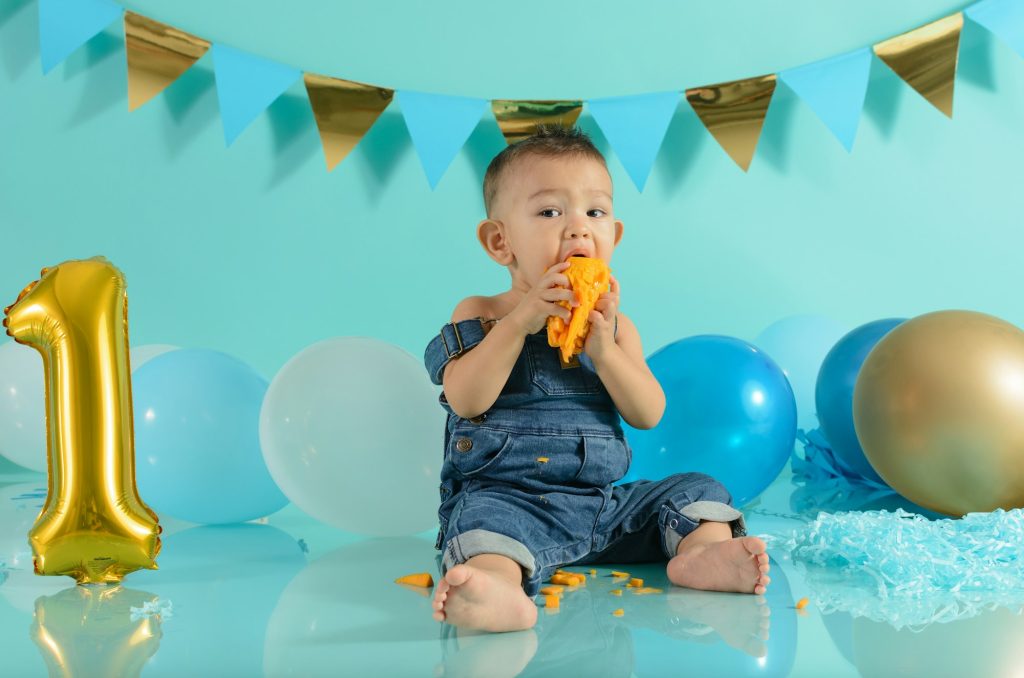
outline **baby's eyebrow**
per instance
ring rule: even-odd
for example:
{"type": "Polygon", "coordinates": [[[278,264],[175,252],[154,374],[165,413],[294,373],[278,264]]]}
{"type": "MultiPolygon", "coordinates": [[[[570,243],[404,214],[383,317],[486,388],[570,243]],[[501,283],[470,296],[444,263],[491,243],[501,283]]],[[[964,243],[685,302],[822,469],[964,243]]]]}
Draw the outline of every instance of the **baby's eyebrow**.
{"type": "MultiPolygon", "coordinates": [[[[555,189],[543,189],[536,192],[529,197],[528,200],[532,200],[546,194],[556,194],[562,192],[555,189]]],[[[601,189],[594,189],[589,192],[593,195],[599,195],[611,199],[611,195],[607,192],[601,189]]]]}
{"type": "Polygon", "coordinates": [[[532,200],[543,195],[551,193],[558,193],[558,191],[551,189],[543,189],[538,191],[529,197],[528,200],[532,200]]]}

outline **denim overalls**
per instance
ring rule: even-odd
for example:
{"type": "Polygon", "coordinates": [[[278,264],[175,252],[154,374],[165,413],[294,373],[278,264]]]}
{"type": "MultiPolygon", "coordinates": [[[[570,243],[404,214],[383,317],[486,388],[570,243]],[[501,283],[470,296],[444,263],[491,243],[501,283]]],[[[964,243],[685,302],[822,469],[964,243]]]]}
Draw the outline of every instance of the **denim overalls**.
{"type": "MultiPolygon", "coordinates": [[[[614,404],[586,354],[580,355],[576,366],[562,368],[557,349],[548,345],[546,328],[525,338],[525,344],[499,397],[488,411],[469,420],[454,414],[443,392],[438,399],[448,414],[444,438],[444,460],[441,471],[438,548],[442,550],[442,572],[479,554],[505,555],[523,566],[525,593],[532,596],[557,567],[575,564],[643,562],[672,558],[680,541],[704,519],[731,523],[734,535],[745,534],[742,515],[730,505],[731,497],[725,488],[711,477],[696,473],[676,474],[659,481],[638,481],[615,487],[611,485],[626,474],[632,456],[614,404]]],[[[481,318],[446,324],[425,350],[425,363],[433,383],[441,384],[446,363],[477,345],[486,336],[481,318]]]]}

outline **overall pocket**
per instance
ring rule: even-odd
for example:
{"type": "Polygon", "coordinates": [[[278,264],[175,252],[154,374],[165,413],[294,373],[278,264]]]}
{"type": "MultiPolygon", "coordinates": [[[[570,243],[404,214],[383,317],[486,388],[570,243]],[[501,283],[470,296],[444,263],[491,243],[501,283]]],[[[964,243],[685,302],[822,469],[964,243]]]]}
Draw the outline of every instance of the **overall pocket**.
{"type": "Polygon", "coordinates": [[[624,438],[597,436],[584,436],[585,460],[578,478],[579,482],[597,487],[604,487],[621,479],[627,473],[631,460],[631,450],[624,438]]]}
{"type": "Polygon", "coordinates": [[[511,444],[509,432],[480,426],[472,427],[455,427],[450,438],[447,453],[452,466],[462,475],[469,476],[478,474],[494,465],[511,444]]]}
{"type": "Polygon", "coordinates": [[[527,336],[527,354],[531,379],[534,385],[549,395],[591,395],[599,393],[603,387],[595,371],[592,360],[585,354],[578,355],[580,366],[562,369],[557,348],[550,347],[545,340],[527,336]]]}

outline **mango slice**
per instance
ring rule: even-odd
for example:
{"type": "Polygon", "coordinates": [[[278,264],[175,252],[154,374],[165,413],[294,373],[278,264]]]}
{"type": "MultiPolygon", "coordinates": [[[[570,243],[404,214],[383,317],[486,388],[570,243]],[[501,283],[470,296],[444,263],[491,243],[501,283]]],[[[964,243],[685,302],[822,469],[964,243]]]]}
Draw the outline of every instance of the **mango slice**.
{"type": "Polygon", "coordinates": [[[610,290],[610,269],[602,259],[583,257],[570,257],[569,267],[564,273],[569,280],[579,305],[573,308],[565,301],[557,302],[564,307],[573,310],[568,326],[561,317],[550,316],[547,323],[549,345],[559,348],[562,363],[569,363],[574,355],[583,353],[583,346],[590,329],[589,315],[601,294],[610,290]]]}

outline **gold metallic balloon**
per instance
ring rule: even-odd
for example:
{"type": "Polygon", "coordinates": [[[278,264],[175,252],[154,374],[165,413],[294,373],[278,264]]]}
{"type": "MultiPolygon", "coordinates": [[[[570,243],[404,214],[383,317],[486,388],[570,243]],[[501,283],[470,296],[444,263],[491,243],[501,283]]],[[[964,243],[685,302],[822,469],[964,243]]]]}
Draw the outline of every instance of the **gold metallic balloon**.
{"type": "Polygon", "coordinates": [[[971,512],[1024,507],[1024,331],[996,317],[971,311],[940,311],[913,318],[892,329],[870,352],[859,373],[854,390],[853,415],[857,436],[871,465],[892,488],[918,505],[956,517],[971,512]]]}
{"type": "Polygon", "coordinates": [[[39,597],[35,602],[34,622],[30,634],[43,657],[50,676],[139,676],[146,664],[158,649],[162,635],[160,615],[132,617],[131,607],[140,608],[158,597],[153,594],[116,586],[110,587],[80,586],[65,589],[54,595],[39,597]]]}
{"type": "Polygon", "coordinates": [[[40,279],[26,287],[13,305],[6,308],[3,324],[12,338],[41,352],[44,367],[49,493],[29,537],[36,574],[73,576],[79,583],[118,583],[126,573],[142,568],[156,569],[155,557],[160,547],[158,517],[140,500],[135,483],[132,405],[128,353],[127,300],[124,275],[103,257],[67,262],[42,270],[40,279]]]}

